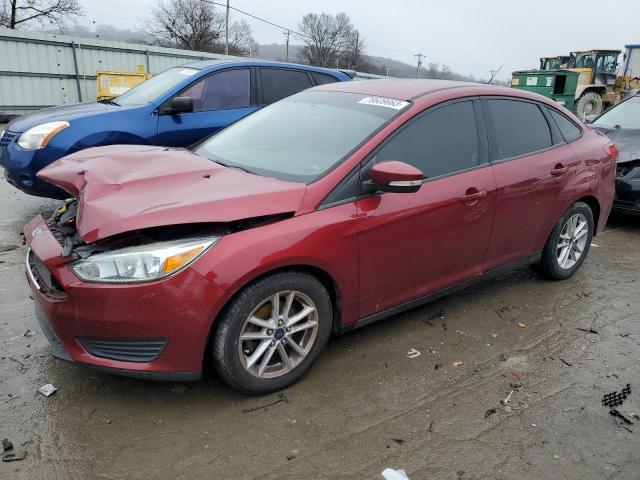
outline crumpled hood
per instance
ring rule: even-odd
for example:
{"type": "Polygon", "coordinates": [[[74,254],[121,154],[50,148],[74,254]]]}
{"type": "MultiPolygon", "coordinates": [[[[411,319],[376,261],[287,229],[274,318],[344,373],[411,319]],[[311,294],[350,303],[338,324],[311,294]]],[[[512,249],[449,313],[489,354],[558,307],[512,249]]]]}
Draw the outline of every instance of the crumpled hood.
{"type": "Polygon", "coordinates": [[[66,105],[42,109],[19,117],[14,120],[7,125],[6,129],[11,132],[22,133],[31,128],[41,124],[57,121],[71,121],[77,119],[109,112],[115,112],[138,107],[125,107],[96,102],[87,102],[78,104],[66,105]]]}
{"type": "Polygon", "coordinates": [[[602,126],[594,126],[593,127],[608,136],[616,145],[619,151],[618,163],[623,163],[634,160],[640,159],[640,130],[633,129],[613,128],[602,126]]]}
{"type": "Polygon", "coordinates": [[[88,243],[117,234],[138,229],[167,225],[213,222],[228,222],[262,216],[293,212],[297,210],[306,192],[306,185],[250,174],[237,169],[224,167],[185,149],[149,146],[114,145],[87,149],[62,158],[41,170],[37,176],[66,190],[78,198],[77,230],[84,241],[88,243]]]}

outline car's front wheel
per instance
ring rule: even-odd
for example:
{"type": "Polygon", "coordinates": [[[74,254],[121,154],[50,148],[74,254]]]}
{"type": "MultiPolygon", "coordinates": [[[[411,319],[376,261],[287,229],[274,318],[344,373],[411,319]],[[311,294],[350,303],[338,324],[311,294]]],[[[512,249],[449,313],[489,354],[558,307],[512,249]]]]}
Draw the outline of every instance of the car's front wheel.
{"type": "Polygon", "coordinates": [[[232,301],[218,320],[212,342],[212,351],[217,372],[226,383],[246,393],[261,394],[281,389],[302,377],[325,346],[330,335],[332,319],[331,300],[324,286],[315,277],[301,272],[292,271],[278,273],[261,279],[242,290],[232,301]]]}
{"type": "Polygon", "coordinates": [[[567,210],[554,227],[545,245],[540,264],[541,273],[550,278],[559,280],[568,278],[574,274],[584,261],[588,253],[594,230],[594,223],[593,214],[590,207],[585,202],[577,202],[567,210]]]}

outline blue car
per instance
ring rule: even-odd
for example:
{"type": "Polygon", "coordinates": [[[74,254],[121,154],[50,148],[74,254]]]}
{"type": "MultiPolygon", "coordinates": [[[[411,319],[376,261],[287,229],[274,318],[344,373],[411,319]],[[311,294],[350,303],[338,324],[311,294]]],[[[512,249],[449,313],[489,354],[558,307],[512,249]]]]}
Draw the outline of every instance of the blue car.
{"type": "Polygon", "coordinates": [[[262,107],[312,86],[352,79],[349,75],[339,71],[295,64],[255,61],[210,60],[191,63],[170,69],[150,79],[112,100],[48,108],[14,119],[0,135],[0,162],[4,168],[7,181],[28,194],[63,199],[69,195],[62,190],[35,177],[38,171],[59,158],[85,148],[114,144],[139,144],[186,147],[223,128],[262,107]]]}

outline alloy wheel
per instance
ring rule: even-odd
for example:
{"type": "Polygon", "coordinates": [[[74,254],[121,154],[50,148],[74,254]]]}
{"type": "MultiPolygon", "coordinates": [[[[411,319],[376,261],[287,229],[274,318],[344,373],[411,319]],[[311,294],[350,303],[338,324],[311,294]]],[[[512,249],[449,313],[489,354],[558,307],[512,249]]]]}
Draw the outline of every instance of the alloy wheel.
{"type": "Polygon", "coordinates": [[[567,219],[561,230],[558,240],[556,251],[557,260],[560,267],[566,270],[570,269],[579,261],[583,254],[588,237],[589,225],[585,216],[580,213],[576,213],[567,219]]]}
{"type": "Polygon", "coordinates": [[[298,291],[281,291],[260,302],[247,318],[241,330],[238,345],[238,353],[243,367],[252,375],[261,378],[275,378],[286,374],[295,368],[307,357],[314,345],[318,331],[318,314],[316,306],[308,296],[298,291]]]}

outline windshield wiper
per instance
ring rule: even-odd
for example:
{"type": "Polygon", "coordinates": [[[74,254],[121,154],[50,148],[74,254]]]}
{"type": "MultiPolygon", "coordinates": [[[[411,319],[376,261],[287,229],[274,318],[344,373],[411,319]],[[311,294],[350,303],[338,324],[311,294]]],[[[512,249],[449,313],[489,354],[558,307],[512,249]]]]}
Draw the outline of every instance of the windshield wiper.
{"type": "Polygon", "coordinates": [[[216,163],[228,168],[232,168],[240,170],[250,174],[254,174],[255,175],[256,173],[246,168],[237,165],[233,165],[222,162],[218,160],[212,160],[216,163]]]}
{"type": "Polygon", "coordinates": [[[117,106],[121,106],[121,105],[114,101],[110,99],[105,99],[97,101],[100,103],[113,105],[117,106]]]}

